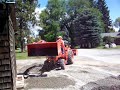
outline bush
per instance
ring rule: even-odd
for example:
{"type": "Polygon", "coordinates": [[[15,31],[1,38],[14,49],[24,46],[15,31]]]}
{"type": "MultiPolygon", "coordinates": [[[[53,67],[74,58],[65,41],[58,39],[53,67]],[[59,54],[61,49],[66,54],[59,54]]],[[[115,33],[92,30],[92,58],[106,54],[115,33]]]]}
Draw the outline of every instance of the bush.
{"type": "Polygon", "coordinates": [[[106,36],[103,38],[103,42],[106,44],[109,44],[114,43],[115,38],[110,36],[106,36]]]}

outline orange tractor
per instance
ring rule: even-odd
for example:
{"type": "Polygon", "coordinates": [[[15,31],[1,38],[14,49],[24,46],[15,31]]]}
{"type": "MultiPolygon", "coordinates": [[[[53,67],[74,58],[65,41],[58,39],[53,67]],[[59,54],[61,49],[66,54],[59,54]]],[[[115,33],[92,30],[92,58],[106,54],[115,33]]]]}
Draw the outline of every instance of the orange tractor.
{"type": "Polygon", "coordinates": [[[46,42],[42,40],[36,43],[29,44],[27,45],[28,49],[28,56],[46,56],[47,58],[47,59],[44,63],[43,67],[41,68],[41,72],[44,73],[45,71],[49,71],[56,68],[59,68],[64,70],[65,69],[65,65],[73,64],[73,60],[72,60],[74,55],[78,54],[77,53],[76,49],[72,49],[68,46],[70,45],[65,44],[64,46],[61,45],[61,41],[55,42],[46,42]]]}

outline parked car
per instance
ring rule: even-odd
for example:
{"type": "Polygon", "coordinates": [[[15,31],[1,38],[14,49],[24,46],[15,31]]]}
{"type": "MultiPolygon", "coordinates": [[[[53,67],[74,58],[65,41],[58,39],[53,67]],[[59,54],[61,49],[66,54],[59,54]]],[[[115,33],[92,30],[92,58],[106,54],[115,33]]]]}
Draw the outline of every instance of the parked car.
{"type": "Polygon", "coordinates": [[[17,75],[16,80],[16,88],[24,88],[25,85],[24,80],[24,76],[22,75],[17,75]]]}

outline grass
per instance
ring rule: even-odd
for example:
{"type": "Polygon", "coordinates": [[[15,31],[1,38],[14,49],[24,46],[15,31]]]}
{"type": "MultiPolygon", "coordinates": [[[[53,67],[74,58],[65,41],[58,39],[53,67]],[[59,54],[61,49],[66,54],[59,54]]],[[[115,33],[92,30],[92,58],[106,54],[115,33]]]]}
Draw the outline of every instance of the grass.
{"type": "Polygon", "coordinates": [[[43,57],[39,56],[35,57],[36,56],[32,57],[28,57],[27,51],[23,52],[20,51],[20,49],[16,49],[18,50],[15,50],[16,54],[16,60],[20,60],[31,59],[39,59],[44,57],[42,56],[43,57]]]}
{"type": "Polygon", "coordinates": [[[116,45],[118,46],[112,49],[120,49],[120,45],[116,45]]]}
{"type": "MultiPolygon", "coordinates": [[[[108,48],[109,49],[120,49],[120,45],[116,45],[118,46],[114,48],[108,48]]],[[[106,48],[104,48],[104,46],[100,46],[95,49],[108,49],[106,48]]]]}
{"type": "Polygon", "coordinates": [[[29,58],[27,54],[27,52],[23,52],[21,53],[20,49],[16,50],[15,49],[16,54],[16,58],[17,60],[20,59],[28,59],[29,58]]]}

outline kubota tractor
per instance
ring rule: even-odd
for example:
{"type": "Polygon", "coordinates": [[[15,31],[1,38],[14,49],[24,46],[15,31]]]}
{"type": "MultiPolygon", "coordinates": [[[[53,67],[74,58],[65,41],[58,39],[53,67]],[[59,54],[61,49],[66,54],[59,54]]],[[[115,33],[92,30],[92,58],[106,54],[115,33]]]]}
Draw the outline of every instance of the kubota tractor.
{"type": "Polygon", "coordinates": [[[46,42],[42,40],[43,41],[40,41],[36,43],[29,44],[27,45],[28,49],[28,56],[46,56],[47,58],[45,62],[44,63],[43,67],[41,68],[41,72],[44,73],[45,71],[49,71],[56,68],[59,68],[64,70],[65,69],[65,65],[73,64],[73,60],[72,60],[74,55],[76,55],[77,51],[76,53],[76,49],[74,49],[72,50],[69,46],[69,45],[61,46],[61,41],[55,42],[46,42]]]}

